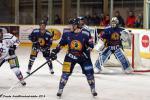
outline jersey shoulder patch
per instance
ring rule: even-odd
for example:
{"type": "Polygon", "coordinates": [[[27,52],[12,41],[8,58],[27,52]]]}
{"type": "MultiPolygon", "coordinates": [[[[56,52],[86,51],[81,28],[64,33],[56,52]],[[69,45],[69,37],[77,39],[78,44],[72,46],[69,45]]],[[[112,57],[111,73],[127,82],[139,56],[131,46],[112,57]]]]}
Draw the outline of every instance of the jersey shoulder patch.
{"type": "Polygon", "coordinates": [[[70,28],[64,28],[63,33],[71,32],[70,28]]]}
{"type": "Polygon", "coordinates": [[[35,29],[34,28],[33,33],[37,33],[41,31],[39,29],[35,29]]]}
{"type": "Polygon", "coordinates": [[[46,34],[52,37],[54,35],[51,31],[50,33],[47,29],[46,34]]]}
{"type": "Polygon", "coordinates": [[[111,29],[111,26],[107,26],[103,29],[111,29]]]}

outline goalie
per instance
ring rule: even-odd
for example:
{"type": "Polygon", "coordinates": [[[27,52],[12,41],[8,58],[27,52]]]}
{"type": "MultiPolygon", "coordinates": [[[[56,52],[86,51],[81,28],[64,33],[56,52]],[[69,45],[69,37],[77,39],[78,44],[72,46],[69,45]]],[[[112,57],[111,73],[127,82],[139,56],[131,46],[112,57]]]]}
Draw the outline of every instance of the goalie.
{"type": "Polygon", "coordinates": [[[114,16],[111,20],[111,25],[105,28],[103,33],[102,34],[100,38],[102,39],[100,40],[102,44],[101,45],[100,50],[101,48],[101,53],[100,51],[99,56],[97,60],[96,61],[95,66],[95,70],[94,68],[95,73],[100,73],[102,70],[103,66],[108,60],[113,53],[114,55],[119,62],[121,63],[122,69],[123,69],[125,73],[131,73],[132,71],[132,67],[130,67],[130,65],[129,61],[124,54],[123,51],[122,41],[127,41],[128,37],[128,33],[123,30],[125,29],[118,27],[119,20],[115,17],[114,16]]]}

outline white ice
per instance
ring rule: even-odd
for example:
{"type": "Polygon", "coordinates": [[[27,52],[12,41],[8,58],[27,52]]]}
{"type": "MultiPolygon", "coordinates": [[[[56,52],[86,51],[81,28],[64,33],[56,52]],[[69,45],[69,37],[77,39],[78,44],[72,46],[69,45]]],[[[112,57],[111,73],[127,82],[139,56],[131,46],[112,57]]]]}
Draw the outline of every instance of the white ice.
{"type": "MultiPolygon", "coordinates": [[[[80,73],[80,70],[78,73],[76,72],[70,77],[68,82],[64,90],[63,95],[61,99],[66,100],[150,100],[150,73],[138,73],[131,75],[127,75],[122,73],[122,71],[120,67],[116,68],[115,69],[115,73],[108,73],[95,75],[96,85],[96,89],[98,93],[97,97],[93,98],[90,92],[90,89],[86,80],[85,76],[80,73]]],[[[0,100],[59,100],[56,96],[57,91],[61,74],[62,67],[58,62],[54,61],[53,63],[55,74],[51,75],[49,72],[48,66],[46,65],[43,67],[33,75],[24,81],[28,82],[27,83],[27,87],[23,87],[19,84],[14,88],[10,91],[4,94],[6,96],[12,96],[10,97],[3,97],[5,96],[0,97],[0,100]],[[12,97],[13,95],[16,96],[20,95],[23,96],[37,96],[41,95],[41,97],[12,97]]],[[[17,82],[17,80],[14,74],[10,69],[8,63],[5,63],[0,69],[0,94],[3,93],[8,90],[11,86],[17,82]]],[[[23,73],[24,76],[26,76],[26,72],[29,59],[30,51],[30,47],[19,47],[16,52],[18,56],[20,64],[20,68],[23,73]]],[[[36,60],[32,69],[33,70],[35,69],[45,62],[45,61],[41,54],[39,54],[37,59],[36,60]]],[[[62,63],[65,53],[64,49],[58,54],[58,58],[62,63]]],[[[94,64],[97,57],[97,53],[95,52],[93,53],[92,54],[92,60],[94,64]]],[[[74,69],[79,71],[79,68],[74,69]]]]}

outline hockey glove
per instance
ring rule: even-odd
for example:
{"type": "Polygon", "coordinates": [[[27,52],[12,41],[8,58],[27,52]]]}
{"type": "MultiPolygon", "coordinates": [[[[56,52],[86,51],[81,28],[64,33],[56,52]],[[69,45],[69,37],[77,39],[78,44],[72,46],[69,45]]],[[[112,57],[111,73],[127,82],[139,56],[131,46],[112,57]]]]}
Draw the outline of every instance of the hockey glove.
{"type": "Polygon", "coordinates": [[[33,45],[34,50],[35,49],[39,49],[40,47],[40,46],[39,42],[34,42],[33,45]]]}
{"type": "Polygon", "coordinates": [[[9,48],[9,53],[10,57],[11,55],[15,55],[15,51],[17,47],[15,46],[17,45],[13,45],[13,46],[9,48]]]}
{"type": "Polygon", "coordinates": [[[48,47],[40,47],[40,51],[43,52],[50,52],[50,47],[46,46],[48,47]]]}
{"type": "Polygon", "coordinates": [[[53,49],[50,55],[50,56],[52,60],[56,60],[57,58],[57,53],[56,49],[53,49]]]}

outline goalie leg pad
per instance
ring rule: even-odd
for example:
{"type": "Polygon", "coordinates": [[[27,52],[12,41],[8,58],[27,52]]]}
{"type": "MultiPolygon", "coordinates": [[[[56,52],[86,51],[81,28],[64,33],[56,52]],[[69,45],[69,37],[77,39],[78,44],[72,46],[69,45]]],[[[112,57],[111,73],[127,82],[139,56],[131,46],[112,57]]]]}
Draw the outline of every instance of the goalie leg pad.
{"type": "Polygon", "coordinates": [[[118,61],[121,63],[123,70],[125,70],[130,67],[130,65],[129,61],[124,54],[122,50],[123,49],[118,49],[116,50],[115,50],[114,54],[118,61]]]}
{"type": "Polygon", "coordinates": [[[104,50],[102,53],[99,53],[99,56],[97,60],[96,59],[95,67],[99,69],[100,71],[101,69],[102,71],[101,66],[103,66],[105,62],[107,62],[112,53],[112,52],[109,48],[107,48],[105,49],[104,50]]]}

